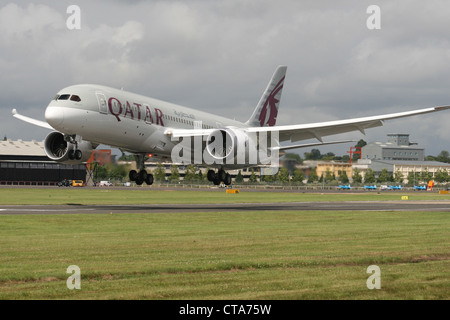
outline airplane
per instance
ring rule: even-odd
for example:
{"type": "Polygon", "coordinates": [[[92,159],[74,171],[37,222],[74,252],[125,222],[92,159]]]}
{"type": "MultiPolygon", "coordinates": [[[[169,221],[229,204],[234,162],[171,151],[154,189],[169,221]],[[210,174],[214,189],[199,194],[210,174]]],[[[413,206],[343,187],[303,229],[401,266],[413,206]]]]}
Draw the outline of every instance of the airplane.
{"type": "Polygon", "coordinates": [[[352,140],[336,141],[324,141],[324,137],[347,132],[358,131],[364,134],[366,129],[382,126],[384,121],[394,119],[447,110],[450,106],[442,106],[382,115],[306,124],[276,125],[281,95],[284,84],[287,66],[278,66],[274,73],[249,119],[245,122],[234,120],[122,90],[96,84],[82,84],[66,87],[59,91],[45,109],[45,122],[19,114],[16,109],[12,110],[13,116],[18,119],[51,130],[44,140],[45,153],[50,159],[62,163],[73,164],[87,162],[92,150],[100,144],[118,148],[123,152],[131,152],[135,157],[138,171],[132,169],[129,173],[129,179],[139,185],[146,183],[150,186],[153,182],[153,175],[146,172],[144,163],[150,153],[153,159],[157,159],[187,164],[192,163],[212,168],[207,173],[208,180],[218,185],[222,182],[226,185],[231,185],[231,177],[226,170],[264,165],[276,163],[277,156],[285,150],[331,144],[353,142],[352,140]],[[317,138],[318,142],[299,144],[281,145],[281,142],[295,142],[317,138]]]}
{"type": "Polygon", "coordinates": [[[348,185],[339,185],[339,189],[346,190],[350,190],[351,188],[350,184],[348,185]]]}
{"type": "Polygon", "coordinates": [[[389,189],[392,190],[402,190],[402,186],[398,185],[400,186],[391,186],[393,185],[389,186],[389,189]]]}
{"type": "Polygon", "coordinates": [[[364,189],[367,190],[376,190],[377,188],[377,186],[375,185],[371,186],[371,185],[366,186],[365,184],[364,189]]]}
{"type": "Polygon", "coordinates": [[[415,186],[412,188],[418,191],[423,190],[427,190],[427,187],[423,185],[424,186],[415,186]]]}

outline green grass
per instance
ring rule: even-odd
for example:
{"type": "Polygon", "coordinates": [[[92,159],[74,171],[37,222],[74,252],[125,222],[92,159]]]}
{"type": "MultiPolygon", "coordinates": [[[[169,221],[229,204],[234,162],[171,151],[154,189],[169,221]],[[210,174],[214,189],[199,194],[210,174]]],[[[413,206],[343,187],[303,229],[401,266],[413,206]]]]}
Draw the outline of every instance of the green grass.
{"type": "MultiPolygon", "coordinates": [[[[0,299],[449,299],[450,242],[449,238],[450,220],[447,212],[324,212],[318,211],[306,212],[279,211],[271,212],[157,213],[148,214],[62,215],[0,215],[0,299]],[[381,290],[370,290],[366,288],[367,267],[374,264],[381,268],[381,290]],[[68,265],[78,265],[81,270],[81,290],[69,290],[66,286],[68,265]]],[[[115,193],[117,201],[125,201],[127,197],[145,201],[145,197],[137,196],[135,190],[115,193]]],[[[165,192],[173,198],[187,200],[192,192],[165,192]]],[[[163,192],[154,192],[163,198],[152,196],[153,191],[145,191],[150,201],[168,201],[163,192]]],[[[87,190],[69,190],[84,195],[87,190]]],[[[280,197],[289,197],[293,195],[276,193],[280,197]]],[[[101,200],[89,197],[86,201],[101,200]]]]}
{"type": "Polygon", "coordinates": [[[450,200],[450,196],[424,192],[382,192],[350,193],[346,192],[326,193],[265,192],[256,192],[244,191],[239,194],[226,194],[225,190],[213,191],[199,189],[194,191],[176,190],[153,190],[149,188],[141,190],[131,190],[98,188],[94,189],[78,188],[0,188],[0,205],[34,204],[38,205],[57,204],[96,204],[100,205],[109,204],[135,204],[196,203],[226,203],[289,202],[332,201],[363,201],[378,200],[383,201],[400,200],[402,195],[408,195],[411,200],[450,200]]]}

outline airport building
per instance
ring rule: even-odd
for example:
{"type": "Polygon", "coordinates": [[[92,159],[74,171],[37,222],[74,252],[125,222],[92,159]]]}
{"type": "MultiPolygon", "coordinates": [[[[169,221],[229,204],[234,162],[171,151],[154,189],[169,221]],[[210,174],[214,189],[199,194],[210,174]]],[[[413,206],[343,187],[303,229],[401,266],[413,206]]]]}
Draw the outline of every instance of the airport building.
{"type": "Polygon", "coordinates": [[[423,172],[429,172],[434,178],[438,171],[446,170],[450,173],[450,164],[433,161],[425,161],[425,151],[415,143],[410,142],[409,134],[388,134],[387,142],[378,142],[370,143],[363,147],[361,151],[361,159],[353,165],[353,169],[357,168],[364,174],[368,169],[372,169],[376,176],[385,169],[392,175],[398,172],[406,179],[410,173],[419,174],[423,172]]]}
{"type": "Polygon", "coordinates": [[[61,164],[51,160],[46,155],[44,149],[44,143],[36,141],[24,141],[20,140],[14,141],[6,139],[0,142],[0,185],[53,185],[65,179],[70,180],[86,180],[86,167],[84,164],[76,165],[71,165],[61,164]]]}
{"type": "Polygon", "coordinates": [[[370,143],[363,147],[361,151],[361,159],[391,160],[412,161],[424,161],[425,156],[423,148],[418,147],[417,143],[410,143],[409,134],[388,134],[388,142],[376,142],[370,143]]]}
{"type": "Polygon", "coordinates": [[[328,174],[326,173],[331,173],[331,175],[335,177],[339,177],[342,172],[346,172],[345,173],[350,180],[353,174],[352,164],[348,163],[332,161],[328,161],[330,162],[318,162],[316,168],[316,172],[318,177],[324,177],[328,174]]]}
{"type": "Polygon", "coordinates": [[[401,173],[405,183],[407,182],[407,178],[410,173],[419,176],[423,172],[427,172],[431,174],[433,178],[435,177],[437,172],[442,171],[446,171],[450,173],[450,164],[434,161],[416,161],[394,160],[361,159],[357,163],[353,165],[353,169],[357,168],[361,172],[363,176],[368,169],[372,169],[377,177],[384,168],[392,175],[398,172],[401,173]]]}

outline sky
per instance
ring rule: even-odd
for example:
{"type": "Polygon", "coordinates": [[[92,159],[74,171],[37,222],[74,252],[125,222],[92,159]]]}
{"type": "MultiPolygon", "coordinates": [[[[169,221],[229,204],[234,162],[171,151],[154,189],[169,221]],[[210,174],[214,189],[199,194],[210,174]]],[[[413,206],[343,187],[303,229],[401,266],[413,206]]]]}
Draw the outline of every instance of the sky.
{"type": "MultiPolygon", "coordinates": [[[[12,118],[11,109],[16,108],[20,114],[43,120],[46,106],[59,90],[72,84],[93,83],[115,87],[242,121],[250,117],[271,76],[278,65],[287,65],[287,73],[276,124],[299,124],[391,113],[450,104],[450,6],[447,1],[326,0],[320,1],[281,0],[275,1],[260,0],[106,1],[71,0],[67,1],[0,1],[0,138],[43,141],[49,131],[12,118]],[[80,8],[80,30],[67,27],[73,21],[73,11],[66,12],[72,4],[80,8]],[[380,10],[378,15],[366,9],[375,4],[380,10]],[[379,22],[379,29],[368,28],[368,23],[379,22]]],[[[382,127],[367,130],[365,136],[358,131],[329,138],[325,140],[345,140],[386,141],[386,135],[392,133],[410,134],[410,140],[424,147],[426,155],[436,155],[443,150],[450,150],[450,111],[389,121],[382,127]]],[[[320,147],[322,153],[333,152],[340,156],[346,154],[352,144],[320,147]]],[[[300,156],[311,149],[298,149],[300,156]]]]}

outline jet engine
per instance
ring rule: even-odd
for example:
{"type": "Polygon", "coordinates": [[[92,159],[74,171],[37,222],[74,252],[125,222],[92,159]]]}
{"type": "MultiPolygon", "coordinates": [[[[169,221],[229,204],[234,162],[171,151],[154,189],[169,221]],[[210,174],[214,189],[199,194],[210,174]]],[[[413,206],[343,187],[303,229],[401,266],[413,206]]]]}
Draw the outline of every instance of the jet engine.
{"type": "Polygon", "coordinates": [[[90,142],[81,140],[81,141],[75,143],[70,141],[70,139],[67,139],[65,135],[59,132],[52,132],[45,137],[44,145],[44,149],[46,154],[50,159],[61,163],[68,164],[79,164],[85,162],[90,158],[93,148],[92,144],[90,142]]]}
{"type": "Polygon", "coordinates": [[[249,142],[251,139],[247,133],[240,129],[236,128],[227,128],[223,129],[218,129],[213,131],[207,138],[206,152],[215,161],[220,163],[221,161],[225,160],[227,164],[242,164],[246,163],[246,158],[248,158],[249,146],[249,142]]]}

